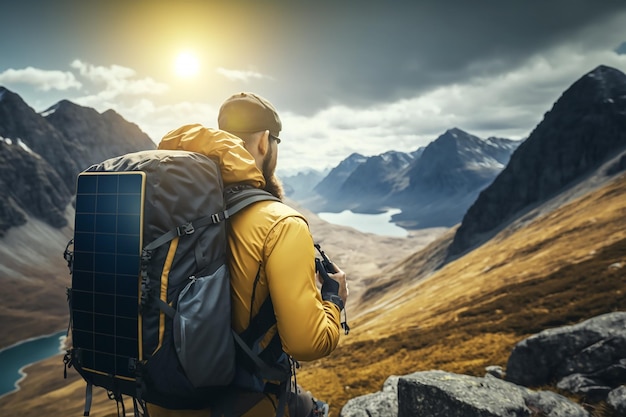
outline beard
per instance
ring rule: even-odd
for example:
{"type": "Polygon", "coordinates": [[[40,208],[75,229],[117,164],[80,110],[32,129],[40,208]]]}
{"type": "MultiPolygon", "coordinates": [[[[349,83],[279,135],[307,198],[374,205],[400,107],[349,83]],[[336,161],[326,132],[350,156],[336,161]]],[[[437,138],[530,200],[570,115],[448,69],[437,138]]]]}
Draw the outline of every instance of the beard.
{"type": "Polygon", "coordinates": [[[284,196],[284,192],[283,187],[281,182],[275,173],[276,164],[270,146],[270,151],[267,153],[263,162],[263,174],[266,184],[264,190],[268,192],[274,196],[282,200],[284,196]]]}

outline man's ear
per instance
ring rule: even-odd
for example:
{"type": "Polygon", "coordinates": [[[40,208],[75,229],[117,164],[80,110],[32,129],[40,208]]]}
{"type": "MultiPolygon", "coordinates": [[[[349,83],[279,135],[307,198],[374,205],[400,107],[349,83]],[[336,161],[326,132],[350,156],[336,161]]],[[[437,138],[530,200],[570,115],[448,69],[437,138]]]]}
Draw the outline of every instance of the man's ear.
{"type": "Polygon", "coordinates": [[[268,151],[270,145],[269,140],[269,130],[266,130],[261,137],[257,145],[260,155],[265,156],[265,155],[268,151]]]}

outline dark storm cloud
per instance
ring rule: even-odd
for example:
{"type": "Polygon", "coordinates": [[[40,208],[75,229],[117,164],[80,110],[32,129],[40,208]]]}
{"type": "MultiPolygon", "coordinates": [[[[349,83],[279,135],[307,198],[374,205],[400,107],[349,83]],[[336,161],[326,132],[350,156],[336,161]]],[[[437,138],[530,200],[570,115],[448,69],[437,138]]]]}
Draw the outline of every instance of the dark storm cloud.
{"type": "Polygon", "coordinates": [[[464,81],[473,76],[488,76],[501,73],[516,67],[531,55],[563,42],[605,18],[626,9],[624,1],[586,1],[557,0],[551,1],[447,1],[363,2],[337,5],[328,3],[284,10],[275,24],[281,29],[275,32],[275,50],[283,52],[272,65],[272,71],[279,73],[282,81],[292,88],[282,93],[289,96],[286,100],[293,103],[295,90],[303,98],[298,101],[301,110],[315,110],[338,101],[351,105],[368,105],[374,102],[389,101],[413,96],[441,85],[464,81]],[[314,79],[322,79],[322,83],[308,83],[314,79]]]}

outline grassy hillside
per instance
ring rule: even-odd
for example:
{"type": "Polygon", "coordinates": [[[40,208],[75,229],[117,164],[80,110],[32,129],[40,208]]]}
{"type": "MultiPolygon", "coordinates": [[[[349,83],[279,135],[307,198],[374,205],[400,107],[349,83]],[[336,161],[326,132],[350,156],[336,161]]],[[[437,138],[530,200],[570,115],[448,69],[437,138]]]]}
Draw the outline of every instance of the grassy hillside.
{"type": "MultiPolygon", "coordinates": [[[[437,369],[479,376],[483,376],[487,365],[505,365],[511,350],[517,342],[544,329],[578,322],[603,313],[626,309],[626,174],[612,183],[516,230],[504,232],[486,244],[452,263],[425,279],[413,279],[420,276],[420,271],[404,267],[406,276],[394,279],[387,289],[383,288],[369,300],[370,306],[352,320],[352,331],[330,357],[304,366],[298,376],[298,381],[317,396],[329,400],[335,416],[349,398],[380,390],[386,377],[424,370],[437,369]]],[[[419,254],[405,262],[418,264],[419,254]]],[[[431,247],[422,253],[432,254],[437,252],[431,247]]]]}

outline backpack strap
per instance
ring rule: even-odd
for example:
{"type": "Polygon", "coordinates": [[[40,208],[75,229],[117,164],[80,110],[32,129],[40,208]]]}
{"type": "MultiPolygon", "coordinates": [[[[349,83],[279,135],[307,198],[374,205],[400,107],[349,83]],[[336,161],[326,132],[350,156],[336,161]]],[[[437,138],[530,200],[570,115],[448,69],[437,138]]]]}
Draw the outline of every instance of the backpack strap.
{"type": "Polygon", "coordinates": [[[246,207],[256,202],[268,200],[281,202],[281,200],[264,190],[253,188],[247,188],[243,189],[235,189],[231,190],[225,194],[226,204],[226,208],[224,211],[205,216],[178,226],[160,236],[144,247],[144,251],[151,251],[170,241],[176,237],[194,233],[196,228],[201,228],[213,224],[219,223],[227,219],[246,207]]]}
{"type": "Polygon", "coordinates": [[[149,279],[147,275],[147,266],[151,258],[151,252],[162,245],[172,240],[177,237],[194,233],[196,229],[219,223],[226,220],[251,204],[261,201],[276,201],[280,202],[281,200],[266,191],[248,186],[237,186],[229,189],[225,192],[226,208],[224,211],[205,216],[178,226],[165,233],[145,246],[142,251],[141,271],[142,277],[142,306],[146,304],[148,298],[154,300],[157,304],[160,310],[164,312],[168,317],[172,318],[176,310],[155,294],[150,296],[149,285],[149,279]]]}
{"type": "Polygon", "coordinates": [[[274,201],[281,202],[281,200],[264,190],[247,186],[235,186],[237,187],[232,187],[226,190],[225,197],[228,214],[230,217],[249,205],[261,201],[274,201]]]}

